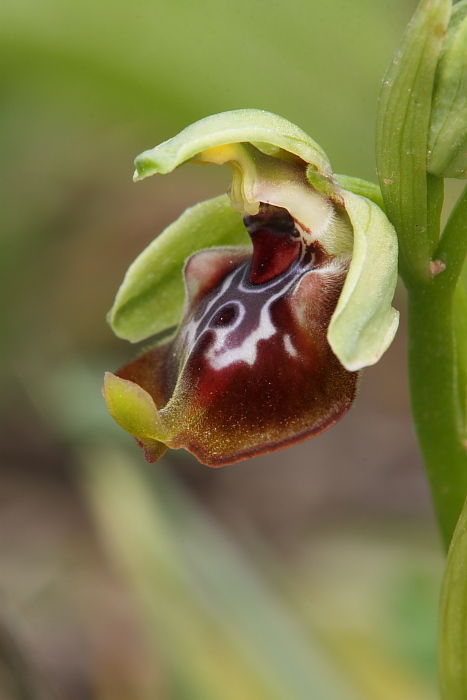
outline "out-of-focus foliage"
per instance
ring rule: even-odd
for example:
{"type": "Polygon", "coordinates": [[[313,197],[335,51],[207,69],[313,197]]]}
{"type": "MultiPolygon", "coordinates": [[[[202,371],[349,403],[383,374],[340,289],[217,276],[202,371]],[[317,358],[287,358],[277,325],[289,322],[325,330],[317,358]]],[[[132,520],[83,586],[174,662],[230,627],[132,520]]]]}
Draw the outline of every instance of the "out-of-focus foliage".
{"type": "MultiPolygon", "coordinates": [[[[100,311],[109,305],[125,264],[171,216],[170,207],[179,212],[197,198],[190,173],[161,186],[131,184],[133,154],[172,135],[192,121],[211,113],[248,106],[271,110],[304,127],[325,148],[336,170],[374,179],[373,128],[380,78],[397,36],[411,10],[402,2],[360,0],[350,5],[342,0],[331,4],[294,0],[289,6],[264,1],[173,3],[157,0],[71,3],[46,0],[40,3],[5,0],[0,19],[0,59],[3,67],[0,86],[1,189],[2,227],[1,273],[2,341],[16,333],[28,347],[31,331],[50,347],[50,335],[44,339],[44,328],[67,335],[105,338],[100,311]],[[85,279],[79,276],[86,260],[85,279]]],[[[226,179],[214,187],[212,175],[206,174],[205,190],[216,195],[225,189],[226,179]]]]}
{"type": "MultiPolygon", "coordinates": [[[[337,484],[357,485],[362,512],[372,517],[371,486],[348,455],[364,440],[384,435],[387,445],[406,444],[394,438],[399,383],[389,371],[393,405],[381,409],[386,424],[351,434],[338,459],[330,441],[283,458],[281,483],[262,476],[257,462],[220,477],[180,461],[169,468],[190,475],[215,512],[227,514],[235,499],[239,522],[264,509],[266,503],[291,521],[302,502],[302,525],[289,525],[281,556],[265,547],[254,520],[244,529],[248,541],[257,540],[247,561],[194,501],[178,492],[177,482],[151,481],[148,471],[123,449],[132,447],[108,417],[100,392],[103,370],[117,368],[133,349],[114,339],[104,320],[128,263],[188,205],[223,192],[228,183],[218,170],[178,171],[165,180],[132,184],[133,156],[210,113],[252,106],[278,113],[302,127],[324,147],[337,171],[374,180],[374,121],[381,76],[416,2],[387,0],[255,2],[140,0],[62,1],[4,0],[0,12],[0,207],[2,214],[0,237],[0,589],[5,600],[0,617],[0,687],[7,699],[57,697],[73,700],[208,699],[227,700],[241,682],[237,697],[280,698],[284,684],[302,679],[294,697],[312,695],[306,683],[323,683],[323,700],[328,688],[348,687],[348,698],[417,700],[431,698],[438,561],[411,521],[382,523],[377,538],[365,535],[375,524],[346,526],[345,504],[335,497],[332,513],[343,507],[342,524],[291,534],[313,520],[324,492],[323,473],[333,473],[337,484]],[[283,495],[288,473],[300,474],[303,480],[283,495]],[[235,474],[243,474],[243,502],[234,491],[235,474]],[[49,692],[44,667],[57,689],[49,692]],[[291,647],[302,660],[286,656],[291,647]],[[291,460],[306,462],[302,472],[291,460]],[[218,666],[207,663],[215,651],[218,666]]],[[[392,458],[407,457],[401,448],[392,458]]]]}
{"type": "MultiPolygon", "coordinates": [[[[358,700],[427,700],[430,696],[429,686],[416,677],[422,669],[430,677],[433,666],[432,650],[423,643],[435,633],[426,608],[436,600],[437,561],[420,539],[417,557],[409,565],[407,549],[401,544],[376,556],[369,578],[347,588],[335,580],[328,561],[315,551],[313,540],[307,543],[316,558],[313,566],[302,551],[299,561],[291,561],[285,574],[263,555],[263,564],[254,568],[249,560],[163,472],[151,475],[120,451],[87,452],[83,458],[86,489],[109,555],[135,594],[150,640],[167,667],[173,670],[177,698],[271,700],[286,698],[358,700]],[[411,637],[411,626],[415,626],[420,637],[411,637]],[[379,623],[385,632],[374,633],[379,623]]],[[[371,536],[353,539],[351,534],[346,542],[359,567],[347,575],[358,579],[375,555],[371,536]]],[[[337,564],[345,558],[329,537],[322,540],[328,555],[337,564]]],[[[258,541],[249,554],[262,552],[258,541]]]]}

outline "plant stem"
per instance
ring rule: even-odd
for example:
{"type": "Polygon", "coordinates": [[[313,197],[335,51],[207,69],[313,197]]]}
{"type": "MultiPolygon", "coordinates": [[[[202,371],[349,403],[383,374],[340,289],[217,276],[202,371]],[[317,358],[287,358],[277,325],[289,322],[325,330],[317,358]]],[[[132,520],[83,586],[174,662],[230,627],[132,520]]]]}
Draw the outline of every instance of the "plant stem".
{"type": "Polygon", "coordinates": [[[448,547],[467,492],[467,452],[459,419],[455,346],[453,322],[453,294],[448,290],[443,290],[436,277],[432,281],[409,288],[409,369],[413,417],[418,438],[423,455],[432,491],[434,503],[444,543],[448,547]]]}

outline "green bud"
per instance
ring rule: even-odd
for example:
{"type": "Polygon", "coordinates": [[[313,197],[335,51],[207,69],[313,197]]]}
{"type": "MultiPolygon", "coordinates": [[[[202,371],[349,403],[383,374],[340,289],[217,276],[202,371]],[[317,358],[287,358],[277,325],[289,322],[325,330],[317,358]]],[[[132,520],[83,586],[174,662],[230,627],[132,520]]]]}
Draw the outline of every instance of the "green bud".
{"type": "Polygon", "coordinates": [[[417,279],[426,281],[429,277],[429,260],[437,242],[428,224],[426,162],[429,125],[433,89],[437,66],[451,10],[451,0],[421,0],[403,36],[384,77],[379,104],[376,135],[376,157],[378,174],[386,212],[398,234],[400,255],[399,262],[401,275],[406,280],[417,279]]]}
{"type": "Polygon", "coordinates": [[[467,178],[467,0],[462,0],[454,7],[437,69],[430,125],[427,168],[428,172],[436,176],[463,179],[467,178]]]}

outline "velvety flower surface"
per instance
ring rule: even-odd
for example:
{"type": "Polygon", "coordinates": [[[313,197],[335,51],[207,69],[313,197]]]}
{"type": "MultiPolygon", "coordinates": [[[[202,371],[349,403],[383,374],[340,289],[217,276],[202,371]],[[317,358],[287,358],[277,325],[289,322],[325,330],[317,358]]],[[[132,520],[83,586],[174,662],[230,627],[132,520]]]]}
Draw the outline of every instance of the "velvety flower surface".
{"type": "Polygon", "coordinates": [[[109,410],[117,422],[137,438],[150,462],[159,458],[168,447],[189,449],[204,464],[219,466],[279,448],[315,435],[334,424],[352,406],[361,367],[375,362],[390,343],[397,326],[397,313],[390,306],[396,279],[397,248],[393,229],[376,204],[337,186],[324,152],[302,131],[279,117],[254,110],[243,110],[207,118],[137,159],[136,180],[149,174],[170,172],[185,160],[230,164],[234,179],[228,196],[206,202],[188,211],[142,254],[129,270],[109,317],[116,333],[136,342],[175,325],[175,332],[113,375],[107,372],[104,391],[109,410]]]}

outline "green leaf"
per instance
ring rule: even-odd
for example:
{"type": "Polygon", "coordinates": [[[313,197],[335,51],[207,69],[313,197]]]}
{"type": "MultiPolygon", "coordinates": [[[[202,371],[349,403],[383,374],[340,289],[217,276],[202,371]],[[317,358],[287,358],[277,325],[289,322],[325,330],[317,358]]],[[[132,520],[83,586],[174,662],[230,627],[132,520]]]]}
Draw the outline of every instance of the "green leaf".
{"type": "Polygon", "coordinates": [[[160,469],[148,470],[133,462],[124,453],[113,450],[88,452],[83,471],[84,484],[91,508],[113,564],[118,567],[141,612],[148,637],[154,644],[164,672],[171,671],[176,676],[177,686],[169,679],[167,690],[169,697],[210,700],[355,700],[363,696],[351,683],[338,655],[274,588],[271,583],[185,492],[160,469]],[[186,687],[186,693],[178,693],[180,680],[186,687]]]}
{"type": "Polygon", "coordinates": [[[437,69],[429,138],[428,171],[436,176],[467,179],[467,7],[467,0],[462,0],[454,6],[442,52],[437,69]]]}
{"type": "Polygon", "coordinates": [[[399,313],[391,306],[397,280],[397,237],[394,229],[381,209],[368,199],[343,190],[344,201],[354,232],[354,244],[351,264],[339,300],[328,329],[328,340],[335,354],[346,368],[352,371],[376,363],[392,341],[398,326],[399,313]]]}
{"type": "Polygon", "coordinates": [[[453,302],[453,323],[455,344],[456,364],[456,378],[458,398],[460,431],[463,436],[464,440],[467,440],[467,265],[464,264],[460,278],[455,290],[453,302]]]}
{"type": "Polygon", "coordinates": [[[268,155],[280,156],[280,150],[296,155],[307,163],[313,164],[319,172],[328,177],[332,177],[330,165],[325,153],[305,132],[287,120],[266,111],[253,109],[243,109],[212,115],[189,126],[173,138],[152,149],[145,151],[136,158],[135,163],[136,170],[134,179],[139,180],[154,174],[167,174],[183,163],[195,157],[204,151],[214,147],[238,143],[251,143],[268,155]]]}
{"type": "Polygon", "coordinates": [[[426,165],[428,133],[433,87],[437,63],[451,8],[451,0],[422,0],[404,34],[384,78],[377,120],[377,139],[376,150],[378,174],[387,214],[398,232],[400,247],[400,265],[401,273],[407,282],[417,279],[425,280],[429,278],[429,261],[437,241],[431,240],[427,232],[427,198],[426,165]]]}
{"type": "Polygon", "coordinates": [[[236,245],[243,246],[252,244],[240,216],[232,207],[228,195],[222,195],[189,208],[142,252],[129,268],[107,318],[116,335],[132,342],[138,342],[178,324],[182,317],[185,295],[182,271],[186,260],[195,252],[201,249],[217,246],[236,245]]]}
{"type": "Polygon", "coordinates": [[[465,662],[467,655],[467,503],[466,500],[457,525],[449,549],[440,605],[439,640],[439,675],[441,695],[442,700],[464,700],[467,696],[467,678],[465,662]]]}

